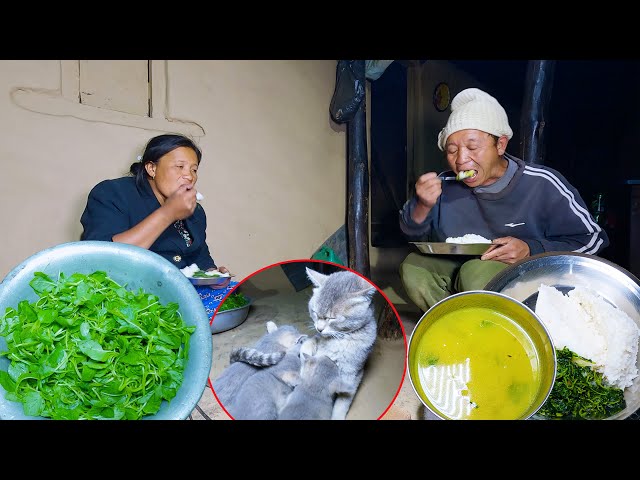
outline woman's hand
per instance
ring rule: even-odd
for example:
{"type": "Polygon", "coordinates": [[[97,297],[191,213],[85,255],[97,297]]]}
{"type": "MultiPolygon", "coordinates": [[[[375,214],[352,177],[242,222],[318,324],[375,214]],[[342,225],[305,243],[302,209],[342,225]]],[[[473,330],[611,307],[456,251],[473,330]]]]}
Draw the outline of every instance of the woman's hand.
{"type": "Polygon", "coordinates": [[[197,192],[193,185],[182,185],[178,190],[168,197],[161,208],[164,208],[175,221],[185,219],[191,216],[195,210],[197,204],[196,195],[197,192]]]}
{"type": "MultiPolygon", "coordinates": [[[[210,288],[215,289],[222,289],[226,288],[229,284],[231,280],[230,276],[227,278],[222,282],[214,285],[210,285],[210,288]]],[[[229,270],[224,266],[219,266],[221,267],[217,267],[217,271],[221,273],[228,273],[230,274],[229,270]]],[[[208,271],[216,270],[216,267],[212,267],[207,270],[208,271]]]]}

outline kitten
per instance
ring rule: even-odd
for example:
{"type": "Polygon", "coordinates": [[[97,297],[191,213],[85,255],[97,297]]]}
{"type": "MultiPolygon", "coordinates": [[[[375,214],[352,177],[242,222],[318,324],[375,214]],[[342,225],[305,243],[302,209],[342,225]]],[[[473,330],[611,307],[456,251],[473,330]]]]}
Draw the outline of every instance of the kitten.
{"type": "Polygon", "coordinates": [[[338,365],[345,392],[336,398],[331,419],[345,419],[363,375],[365,364],[376,340],[377,326],[372,298],[377,289],[370,283],[352,271],[340,271],[325,275],[307,267],[307,275],[315,286],[308,305],[309,311],[317,333],[306,342],[312,342],[309,348],[314,355],[326,355],[338,365]]]}
{"type": "Polygon", "coordinates": [[[274,322],[270,321],[266,323],[267,333],[257,341],[253,348],[238,348],[231,352],[231,363],[217,378],[212,385],[219,402],[225,408],[245,381],[261,367],[272,364],[283,357],[286,351],[300,340],[307,337],[301,333],[294,327],[290,325],[278,327],[274,322]]]}
{"type": "Polygon", "coordinates": [[[227,407],[227,411],[237,420],[276,420],[279,412],[293,390],[294,385],[298,382],[301,365],[300,354],[301,342],[289,348],[281,361],[272,366],[261,369],[249,377],[238,390],[227,407]]]}
{"type": "Polygon", "coordinates": [[[278,419],[283,420],[331,420],[335,398],[337,394],[355,394],[353,390],[346,389],[340,377],[340,372],[335,362],[325,355],[311,356],[301,352],[301,367],[298,381],[293,391],[287,398],[285,404],[279,414],[278,419]]]}

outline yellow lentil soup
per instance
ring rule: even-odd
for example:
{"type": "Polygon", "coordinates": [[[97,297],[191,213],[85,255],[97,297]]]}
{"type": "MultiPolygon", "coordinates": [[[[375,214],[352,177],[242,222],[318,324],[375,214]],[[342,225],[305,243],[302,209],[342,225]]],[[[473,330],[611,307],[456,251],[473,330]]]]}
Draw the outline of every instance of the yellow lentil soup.
{"type": "Polygon", "coordinates": [[[493,305],[480,303],[441,311],[422,330],[416,339],[412,338],[410,368],[414,388],[425,404],[441,417],[449,419],[493,420],[526,418],[536,405],[541,403],[542,388],[548,388],[548,380],[543,383],[543,376],[552,374],[548,360],[542,363],[538,350],[542,348],[540,339],[528,325],[524,328],[510,316],[513,306],[509,306],[506,315],[493,305]]]}

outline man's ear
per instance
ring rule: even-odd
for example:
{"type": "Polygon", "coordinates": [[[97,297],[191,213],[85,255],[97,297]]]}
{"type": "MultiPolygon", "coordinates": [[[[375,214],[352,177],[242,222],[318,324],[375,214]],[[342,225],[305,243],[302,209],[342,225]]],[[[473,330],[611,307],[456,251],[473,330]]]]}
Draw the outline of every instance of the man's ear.
{"type": "Polygon", "coordinates": [[[509,140],[506,136],[502,136],[498,138],[497,143],[497,147],[498,153],[499,155],[503,155],[505,153],[507,145],[509,141],[509,140]]]}

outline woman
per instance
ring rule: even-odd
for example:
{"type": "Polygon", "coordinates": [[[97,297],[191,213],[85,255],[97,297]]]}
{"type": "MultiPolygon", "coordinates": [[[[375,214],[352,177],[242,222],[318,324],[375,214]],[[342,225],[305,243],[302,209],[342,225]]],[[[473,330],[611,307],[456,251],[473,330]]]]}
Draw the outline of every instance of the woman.
{"type": "MultiPolygon", "coordinates": [[[[217,267],[210,253],[206,240],[206,217],[203,207],[197,202],[195,186],[202,153],[193,141],[181,135],[165,134],[150,139],[142,156],[130,166],[130,176],[102,181],[95,186],[89,194],[86,206],[80,220],[84,229],[80,240],[96,240],[126,243],[148,249],[160,255],[180,269],[195,263],[201,270],[218,270],[223,273],[229,272],[225,266],[217,267]]],[[[229,285],[227,281],[216,287],[223,288],[229,285]]]]}

